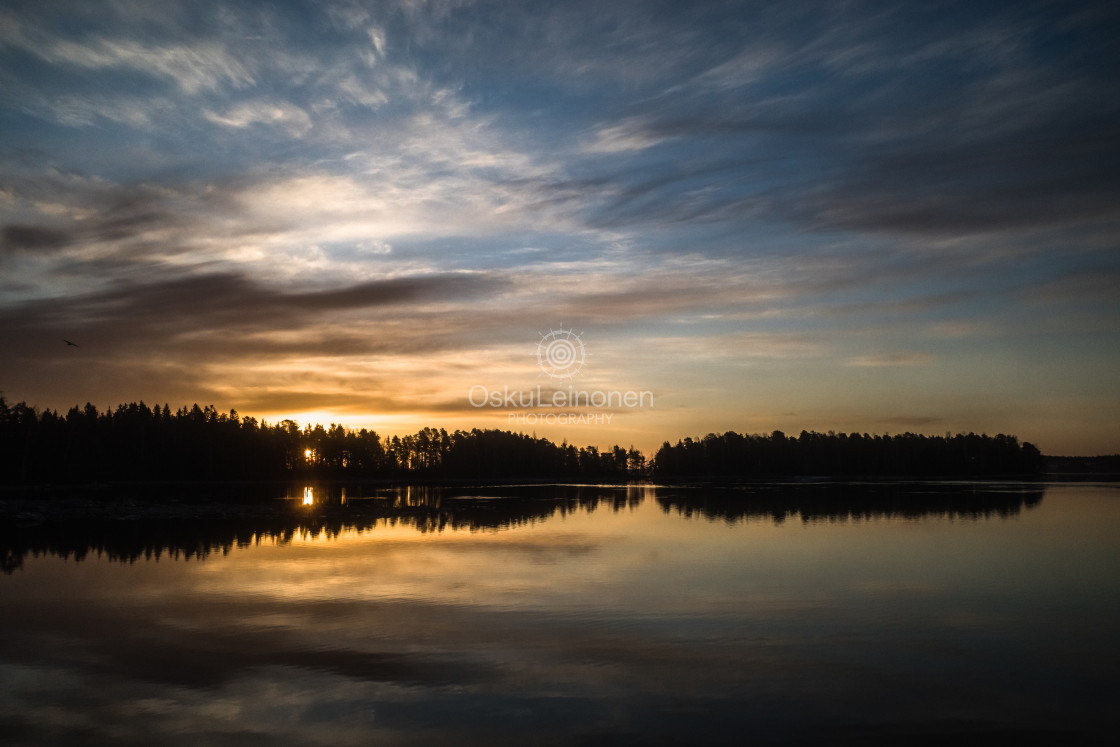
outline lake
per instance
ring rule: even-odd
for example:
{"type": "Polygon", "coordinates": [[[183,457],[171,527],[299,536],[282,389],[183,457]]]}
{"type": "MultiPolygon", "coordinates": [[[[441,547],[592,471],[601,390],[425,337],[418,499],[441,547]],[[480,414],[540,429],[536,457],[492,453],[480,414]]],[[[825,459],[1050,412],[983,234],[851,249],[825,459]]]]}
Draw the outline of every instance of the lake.
{"type": "Polygon", "coordinates": [[[1047,744],[1104,740],[1120,721],[1120,494],[1116,484],[911,483],[890,485],[770,484],[731,489],[640,486],[551,486],[373,489],[297,486],[246,512],[180,507],[168,516],[139,507],[88,518],[25,514],[0,526],[0,740],[7,744],[647,744],[940,743],[955,739],[1047,744]]]}

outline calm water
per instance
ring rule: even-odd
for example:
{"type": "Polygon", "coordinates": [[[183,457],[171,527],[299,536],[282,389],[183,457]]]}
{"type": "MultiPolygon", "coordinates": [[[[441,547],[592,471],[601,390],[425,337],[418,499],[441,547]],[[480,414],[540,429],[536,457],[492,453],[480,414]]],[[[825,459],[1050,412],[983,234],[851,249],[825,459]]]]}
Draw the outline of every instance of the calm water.
{"type": "Polygon", "coordinates": [[[79,743],[158,744],[704,743],[887,742],[1005,737],[1037,744],[1105,738],[1120,719],[1120,491],[1115,485],[771,486],[745,491],[653,488],[551,487],[351,493],[344,505],[326,491],[292,492],[281,513],[252,519],[131,518],[94,521],[27,521],[2,527],[4,572],[0,576],[0,741],[9,744],[79,743]]]}

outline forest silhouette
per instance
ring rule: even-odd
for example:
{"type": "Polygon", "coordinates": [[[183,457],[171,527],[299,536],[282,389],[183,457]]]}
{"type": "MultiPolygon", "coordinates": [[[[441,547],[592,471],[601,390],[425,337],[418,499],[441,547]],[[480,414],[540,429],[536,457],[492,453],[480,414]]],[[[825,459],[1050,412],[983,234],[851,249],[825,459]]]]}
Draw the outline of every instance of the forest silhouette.
{"type": "Polygon", "coordinates": [[[768,435],[747,435],[731,432],[663,444],[651,460],[633,448],[578,446],[508,431],[423,429],[413,435],[384,437],[369,429],[352,430],[337,424],[300,426],[290,419],[273,424],[195,404],[172,411],[167,404],[151,407],[139,401],[101,412],[91,403],[63,414],[48,409],[41,412],[23,402],[10,404],[0,395],[0,481],[10,484],[74,484],[122,481],[185,482],[307,479],[552,479],[614,481],[650,477],[663,480],[761,478],[807,476],[858,477],[961,477],[1036,476],[1042,472],[1042,456],[1035,446],[1008,435],[959,434],[954,436],[839,434],[802,431],[796,438],[776,430],[768,435]]]}
{"type": "Polygon", "coordinates": [[[793,476],[870,477],[968,477],[1035,476],[1042,474],[1043,457],[1034,445],[1003,433],[996,436],[969,434],[933,436],[910,433],[884,435],[802,432],[795,438],[775,429],[770,435],[712,434],[698,440],[687,438],[672,445],[666,441],[653,458],[653,473],[660,478],[757,478],[793,476]]]}
{"type": "Polygon", "coordinates": [[[172,412],[168,405],[151,407],[139,401],[101,412],[93,404],[72,408],[64,415],[47,409],[41,413],[22,402],[10,405],[0,396],[0,480],[16,483],[134,481],[169,481],[326,479],[505,478],[574,478],[611,481],[643,474],[646,462],[638,451],[617,446],[601,452],[594,446],[557,445],[543,438],[497,430],[448,431],[426,427],[413,435],[385,438],[368,429],[352,430],[336,424],[301,427],[291,419],[272,424],[198,405],[172,412]]]}

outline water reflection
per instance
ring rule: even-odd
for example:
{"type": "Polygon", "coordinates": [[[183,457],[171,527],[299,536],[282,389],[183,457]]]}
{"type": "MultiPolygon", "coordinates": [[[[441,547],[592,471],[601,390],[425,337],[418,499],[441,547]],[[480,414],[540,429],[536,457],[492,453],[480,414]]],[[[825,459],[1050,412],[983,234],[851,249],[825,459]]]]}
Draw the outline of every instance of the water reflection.
{"type": "Polygon", "coordinates": [[[655,497],[659,488],[649,484],[601,485],[553,484],[492,485],[488,486],[468,485],[453,486],[432,484],[413,484],[392,486],[330,483],[288,485],[283,498],[290,501],[302,499],[304,504],[342,505],[350,501],[366,501],[397,509],[418,508],[439,509],[445,501],[455,501],[460,508],[472,505],[470,501],[498,499],[506,500],[517,499],[574,501],[583,507],[590,500],[595,503],[601,500],[609,501],[616,506],[636,505],[642,500],[655,497]]]}
{"type": "Polygon", "coordinates": [[[308,744],[743,743],[1007,742],[1076,743],[1105,734],[1114,720],[1120,586],[1115,543],[1120,527],[1118,494],[1091,487],[1047,487],[1007,485],[746,486],[738,489],[563,486],[432,488],[303,484],[271,487],[267,501],[108,506],[101,517],[7,504],[0,526],[7,553],[23,567],[0,578],[0,730],[6,743],[308,744]],[[206,562],[146,562],[147,552],[177,557],[206,562]]]}
{"type": "Polygon", "coordinates": [[[934,517],[976,520],[996,516],[1004,518],[1015,516],[1025,509],[1036,507],[1044,496],[1044,487],[1039,484],[938,483],[861,483],[761,484],[733,489],[676,492],[669,490],[660,491],[656,499],[665,511],[688,517],[696,516],[733,522],[747,519],[769,517],[775,524],[798,519],[805,522],[903,518],[914,519],[934,517]]]}
{"type": "Polygon", "coordinates": [[[882,518],[948,517],[963,520],[1014,516],[1041,503],[1044,487],[1037,484],[897,484],[771,484],[734,488],[670,488],[647,485],[604,486],[584,485],[426,486],[288,485],[282,500],[264,498],[250,490],[219,502],[165,502],[153,494],[127,501],[36,503],[34,512],[16,501],[7,505],[7,520],[0,521],[0,570],[10,573],[21,567],[24,556],[52,555],[80,561],[89,556],[130,563],[142,559],[200,559],[267,542],[286,544],[299,537],[336,538],[345,533],[406,526],[420,533],[508,529],[578,513],[631,510],[649,500],[667,514],[725,522],[843,521],[882,518]]]}

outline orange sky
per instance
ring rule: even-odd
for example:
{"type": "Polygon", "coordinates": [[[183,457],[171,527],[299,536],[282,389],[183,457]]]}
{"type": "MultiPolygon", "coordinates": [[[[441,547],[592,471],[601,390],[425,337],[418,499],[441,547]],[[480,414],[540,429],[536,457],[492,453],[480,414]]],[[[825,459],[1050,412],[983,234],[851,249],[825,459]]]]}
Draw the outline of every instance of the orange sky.
{"type": "Polygon", "coordinates": [[[331,2],[263,8],[232,0],[209,9],[172,2],[148,9],[100,3],[9,3],[0,13],[0,143],[0,390],[7,399],[61,410],[90,401],[102,409],[126,402],[211,405],[260,418],[373,428],[386,435],[436,428],[512,428],[582,445],[634,445],[649,454],[663,441],[721,431],[1010,432],[1052,454],[1120,453],[1120,263],[1116,182],[1120,112],[1114,80],[1116,12],[1094,3],[920,6],[679,3],[654,11],[627,3],[518,5],[494,14],[476,2],[433,7],[387,1],[368,8],[331,2]],[[611,422],[523,423],[504,408],[475,408],[467,399],[472,386],[520,391],[551,383],[594,391],[650,391],[654,405],[590,413],[611,422]],[[540,337],[559,328],[578,332],[589,357],[574,378],[553,379],[536,364],[540,337]]]}

